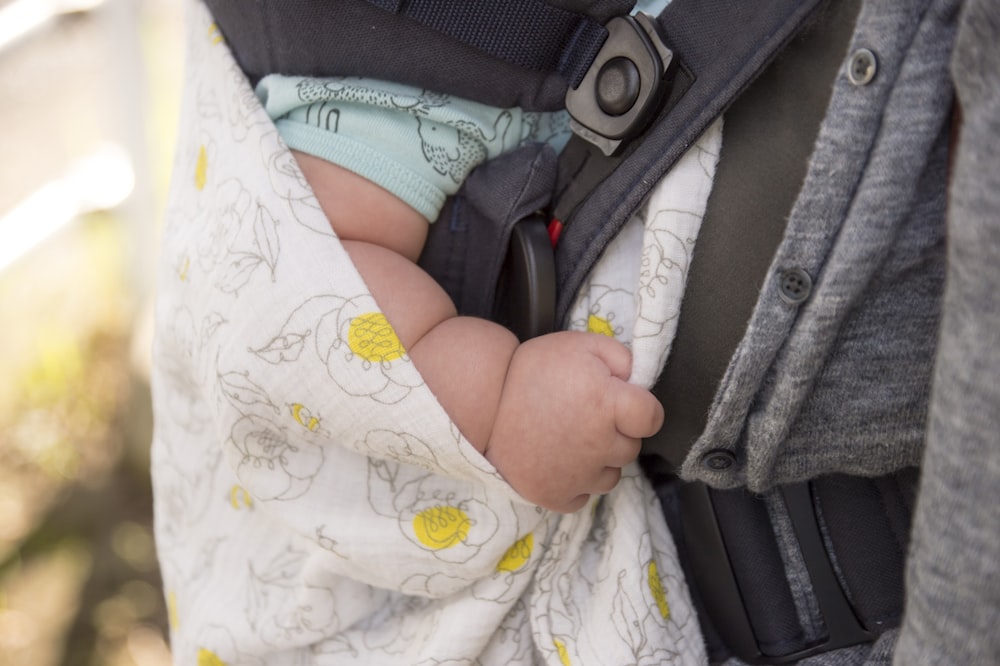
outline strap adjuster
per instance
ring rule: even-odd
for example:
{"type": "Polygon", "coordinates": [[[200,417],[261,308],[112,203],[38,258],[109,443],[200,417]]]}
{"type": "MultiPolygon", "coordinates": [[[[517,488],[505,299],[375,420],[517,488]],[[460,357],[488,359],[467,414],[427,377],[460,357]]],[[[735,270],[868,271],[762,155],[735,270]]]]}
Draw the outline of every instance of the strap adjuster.
{"type": "Polygon", "coordinates": [[[552,237],[548,222],[544,216],[537,214],[522,219],[513,226],[508,250],[498,282],[494,319],[514,332],[521,342],[555,330],[556,279],[552,237]]]}
{"type": "Polygon", "coordinates": [[[674,60],[672,51],[666,46],[658,31],[655,19],[643,12],[632,16],[616,17],[607,23],[608,37],[579,85],[567,91],[566,107],[571,116],[571,127],[576,134],[601,149],[604,154],[609,156],[616,152],[622,143],[643,130],[655,114],[667,88],[674,60]]]}

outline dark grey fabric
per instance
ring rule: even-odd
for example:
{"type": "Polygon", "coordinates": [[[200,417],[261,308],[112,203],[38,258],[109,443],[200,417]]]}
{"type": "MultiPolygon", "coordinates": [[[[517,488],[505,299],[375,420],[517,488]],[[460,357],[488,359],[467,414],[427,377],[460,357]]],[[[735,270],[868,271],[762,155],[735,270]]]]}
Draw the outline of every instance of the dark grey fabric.
{"type": "Polygon", "coordinates": [[[420,264],[451,296],[460,314],[492,319],[496,284],[506,255],[496,249],[508,247],[512,228],[520,220],[549,205],[555,182],[556,154],[548,144],[529,144],[489,161],[472,172],[458,193],[448,201],[436,223],[431,226],[420,264]]]}
{"type": "Polygon", "coordinates": [[[500,2],[493,0],[465,0],[459,5],[446,0],[410,0],[397,3],[393,10],[441,33],[506,62],[530,70],[557,72],[572,87],[577,87],[609,33],[603,24],[583,14],[557,7],[541,0],[523,0],[500,2]]]}
{"type": "MultiPolygon", "coordinates": [[[[698,608],[711,658],[719,660],[732,654],[715,635],[734,636],[733,649],[744,639],[726,627],[733,624],[733,607],[743,607],[760,651],[770,655],[786,655],[831,640],[851,639],[863,643],[866,639],[845,631],[844,623],[834,622],[837,629],[831,639],[826,612],[837,613],[836,598],[818,599],[814,590],[826,588],[815,579],[828,559],[847,596],[853,613],[870,635],[877,637],[888,633],[893,641],[903,610],[903,560],[909,537],[908,523],[917,478],[914,468],[877,479],[833,475],[813,480],[805,492],[786,492],[787,488],[759,497],[743,489],[707,491],[711,504],[711,515],[685,508],[689,501],[701,502],[702,493],[686,492],[657,456],[645,456],[642,463],[660,498],[682,562],[711,562],[711,566],[683,566],[698,608]],[[742,600],[719,607],[723,598],[718,580],[726,567],[730,567],[742,600]],[[809,525],[798,524],[790,516],[788,501],[815,506],[809,525]],[[816,531],[826,555],[814,554],[806,561],[802,529],[816,531]],[[713,543],[704,536],[715,531],[708,523],[716,524],[726,548],[725,559],[718,559],[713,543]]],[[[844,660],[842,653],[853,655],[848,663],[863,663],[873,645],[836,650],[829,659],[844,660]]]]}
{"type": "Polygon", "coordinates": [[[712,491],[711,495],[726,546],[746,607],[747,615],[761,650],[766,654],[776,655],[789,654],[805,647],[805,638],[786,578],[783,563],[764,502],[741,489],[712,491]]]}
{"type": "MultiPolygon", "coordinates": [[[[773,492],[761,497],[767,506],[770,519],[784,564],[786,577],[793,596],[805,639],[809,642],[820,639],[826,634],[821,614],[810,584],[810,580],[806,565],[798,549],[793,526],[780,492],[773,492]]],[[[879,635],[873,644],[863,644],[819,654],[799,661],[799,666],[883,666],[891,663],[894,646],[898,635],[898,628],[889,628],[879,635]]],[[[746,662],[734,657],[723,661],[724,666],[746,666],[746,662]]]]}
{"type": "MultiPolygon", "coordinates": [[[[268,73],[317,76],[364,76],[414,85],[500,107],[519,106],[527,110],[550,110],[562,108],[567,82],[554,70],[534,70],[505,62],[408,18],[394,15],[365,0],[205,0],[242,69],[253,84],[268,73]]],[[[571,10],[578,4],[601,23],[610,12],[619,12],[623,0],[563,1],[562,5],[571,10]]],[[[469,8],[463,3],[453,3],[456,13],[469,8]]]]}
{"type": "Polygon", "coordinates": [[[650,130],[629,144],[629,160],[611,159],[613,169],[563,221],[567,224],[556,252],[559,299],[556,316],[563,321],[586,276],[611,239],[639,207],[653,186],[710,124],[770,61],[812,13],[819,1],[787,2],[774,0],[767,2],[683,2],[671,3],[657,19],[667,44],[681,64],[680,78],[687,90],[678,100],[668,99],[667,112],[650,130]]]}
{"type": "Polygon", "coordinates": [[[870,631],[877,634],[885,627],[899,626],[903,609],[904,561],[909,542],[910,514],[909,507],[915,491],[916,473],[883,478],[876,482],[868,478],[837,475],[822,477],[813,483],[829,542],[827,546],[835,554],[842,585],[847,591],[859,620],[870,631]]]}

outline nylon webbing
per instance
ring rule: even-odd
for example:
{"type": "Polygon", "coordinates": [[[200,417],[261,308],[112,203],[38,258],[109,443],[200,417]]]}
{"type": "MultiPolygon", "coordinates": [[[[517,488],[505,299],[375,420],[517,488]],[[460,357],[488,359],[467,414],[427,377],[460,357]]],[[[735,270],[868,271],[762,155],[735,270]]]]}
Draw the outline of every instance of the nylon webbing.
{"type": "Polygon", "coordinates": [[[770,655],[788,654],[802,649],[805,639],[788,583],[783,563],[766,506],[760,499],[752,496],[744,489],[710,491],[732,568],[738,582],[748,618],[761,650],[770,655]]]}
{"type": "Polygon", "coordinates": [[[579,84],[608,34],[604,26],[585,15],[565,10],[540,0],[464,0],[459,10],[451,0],[367,0],[380,8],[400,14],[511,64],[534,70],[559,72],[572,88],[579,84]]]}

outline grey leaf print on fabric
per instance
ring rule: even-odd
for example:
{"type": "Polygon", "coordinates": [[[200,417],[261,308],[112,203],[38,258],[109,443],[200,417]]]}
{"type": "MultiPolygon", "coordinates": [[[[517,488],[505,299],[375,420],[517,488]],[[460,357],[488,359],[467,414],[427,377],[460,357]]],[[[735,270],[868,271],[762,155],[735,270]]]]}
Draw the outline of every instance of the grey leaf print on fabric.
{"type": "Polygon", "coordinates": [[[242,414],[245,410],[256,405],[262,405],[267,407],[277,415],[281,412],[272,402],[262,387],[249,379],[249,372],[227,372],[218,376],[219,387],[224,397],[242,414]]]}

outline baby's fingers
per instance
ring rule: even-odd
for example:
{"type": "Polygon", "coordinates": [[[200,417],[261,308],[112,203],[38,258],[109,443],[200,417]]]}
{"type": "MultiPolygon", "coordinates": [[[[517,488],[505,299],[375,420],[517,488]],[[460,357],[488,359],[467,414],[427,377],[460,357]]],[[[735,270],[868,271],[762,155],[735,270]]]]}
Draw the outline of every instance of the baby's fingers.
{"type": "Polygon", "coordinates": [[[600,334],[586,333],[583,338],[586,342],[591,353],[602,361],[608,369],[613,377],[623,380],[627,380],[631,374],[632,360],[631,352],[617,340],[600,334]]]}
{"type": "Polygon", "coordinates": [[[657,398],[644,388],[624,382],[616,382],[615,422],[618,432],[627,437],[634,438],[650,437],[661,429],[663,422],[664,414],[662,406],[657,398]]]}

